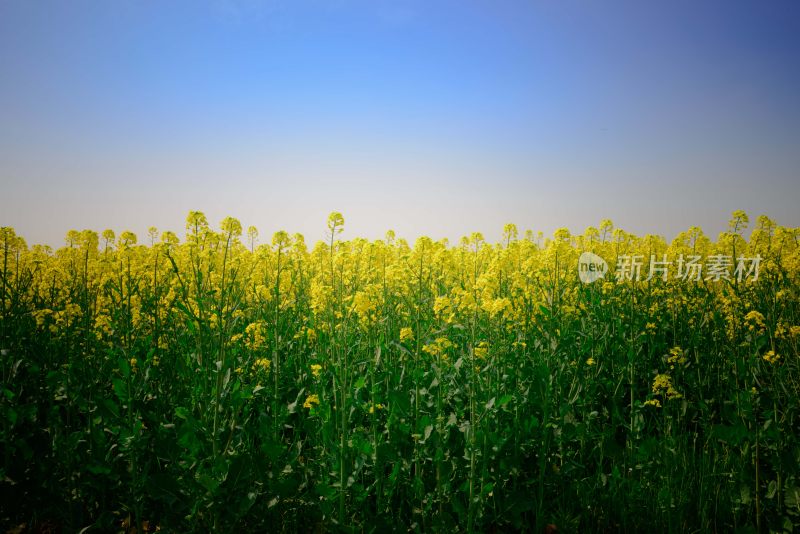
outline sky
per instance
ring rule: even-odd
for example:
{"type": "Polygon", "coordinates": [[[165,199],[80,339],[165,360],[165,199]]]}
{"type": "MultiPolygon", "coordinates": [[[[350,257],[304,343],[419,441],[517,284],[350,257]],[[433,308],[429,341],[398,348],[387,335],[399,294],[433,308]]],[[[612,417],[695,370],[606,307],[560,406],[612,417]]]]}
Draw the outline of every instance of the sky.
{"type": "Polygon", "coordinates": [[[183,233],[187,212],[202,210],[215,227],[226,215],[258,228],[265,243],[276,230],[304,233],[308,242],[324,238],[328,213],[343,212],[346,237],[380,238],[390,229],[411,241],[420,235],[453,240],[478,230],[489,240],[498,239],[506,222],[547,235],[564,226],[576,233],[607,218],[632,233],[672,236],[697,224],[713,237],[725,228],[733,210],[744,209],[753,220],[763,213],[785,226],[800,227],[800,2],[793,0],[548,1],[406,0],[145,0],[63,1],[0,0],[0,226],[11,226],[29,242],[61,246],[68,229],[133,230],[143,240],[148,226],[183,233]]]}

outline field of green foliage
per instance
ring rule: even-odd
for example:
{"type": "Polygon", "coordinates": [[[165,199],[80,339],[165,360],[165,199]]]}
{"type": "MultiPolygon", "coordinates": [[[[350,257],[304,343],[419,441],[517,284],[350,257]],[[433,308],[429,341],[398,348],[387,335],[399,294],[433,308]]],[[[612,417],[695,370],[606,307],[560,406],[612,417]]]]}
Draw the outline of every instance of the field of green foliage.
{"type": "Polygon", "coordinates": [[[213,230],[200,212],[188,216],[185,238],[153,229],[143,240],[129,232],[71,232],[60,250],[28,245],[8,227],[0,235],[0,454],[0,530],[59,528],[65,532],[430,532],[541,532],[550,524],[562,532],[779,532],[800,530],[800,230],[781,227],[762,215],[752,226],[743,212],[735,213],[728,230],[712,240],[693,227],[669,243],[657,236],[636,237],[605,221],[577,236],[561,229],[548,239],[506,225],[502,242],[491,244],[477,233],[457,243],[421,238],[410,244],[389,232],[384,240],[340,239],[344,218],[334,212],[328,222],[329,240],[309,247],[301,236],[279,232],[266,241],[230,217],[213,230]],[[608,260],[608,272],[596,282],[581,283],[578,264],[583,251],[608,260]],[[642,259],[641,273],[624,269],[633,257],[642,259]],[[687,270],[692,257],[707,270],[687,270]]]}

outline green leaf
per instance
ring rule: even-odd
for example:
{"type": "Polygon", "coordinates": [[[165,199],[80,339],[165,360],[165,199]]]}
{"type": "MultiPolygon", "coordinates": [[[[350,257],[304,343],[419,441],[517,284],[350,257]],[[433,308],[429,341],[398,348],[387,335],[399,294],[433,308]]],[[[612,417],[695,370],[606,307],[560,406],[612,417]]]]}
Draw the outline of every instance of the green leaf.
{"type": "Polygon", "coordinates": [[[316,493],[321,497],[325,499],[332,499],[336,494],[336,489],[324,483],[315,485],[315,489],[316,493]]]}
{"type": "Polygon", "coordinates": [[[126,402],[129,400],[129,394],[127,382],[117,378],[112,380],[114,391],[117,396],[121,401],[126,402]]]}
{"type": "Polygon", "coordinates": [[[102,464],[90,463],[84,467],[91,473],[97,475],[106,475],[111,473],[111,468],[107,465],[102,464]]]}
{"type": "Polygon", "coordinates": [[[118,363],[119,369],[122,375],[126,379],[130,377],[131,371],[130,364],[127,358],[119,358],[118,363]]]}
{"type": "Polygon", "coordinates": [[[196,457],[202,448],[202,444],[195,433],[191,424],[187,423],[181,426],[178,435],[178,443],[183,447],[189,450],[192,457],[196,457]]]}
{"type": "Polygon", "coordinates": [[[727,425],[714,425],[712,429],[712,435],[721,441],[733,445],[740,445],[748,439],[748,430],[743,424],[739,423],[733,426],[727,425]]]}
{"type": "Polygon", "coordinates": [[[118,404],[111,399],[107,398],[105,399],[101,399],[98,403],[98,410],[101,416],[108,421],[112,421],[119,418],[120,413],[118,404]]]}
{"type": "Polygon", "coordinates": [[[777,485],[775,480],[771,480],[768,485],[766,496],[768,499],[772,499],[775,495],[777,490],[777,485]]]}
{"type": "Polygon", "coordinates": [[[505,394],[507,395],[503,395],[497,403],[498,407],[503,407],[511,401],[514,397],[510,394],[505,394]]]}
{"type": "Polygon", "coordinates": [[[208,490],[208,492],[214,495],[218,487],[219,487],[220,481],[213,477],[207,474],[203,474],[198,477],[198,482],[204,487],[208,490]]]}
{"type": "Polygon", "coordinates": [[[182,485],[171,476],[165,473],[156,473],[147,477],[146,481],[148,489],[148,495],[155,499],[163,502],[172,507],[181,501],[183,493],[182,485]]]}
{"type": "Polygon", "coordinates": [[[789,508],[796,509],[800,509],[800,487],[796,486],[792,486],[794,487],[787,488],[784,495],[784,504],[789,508]]]}

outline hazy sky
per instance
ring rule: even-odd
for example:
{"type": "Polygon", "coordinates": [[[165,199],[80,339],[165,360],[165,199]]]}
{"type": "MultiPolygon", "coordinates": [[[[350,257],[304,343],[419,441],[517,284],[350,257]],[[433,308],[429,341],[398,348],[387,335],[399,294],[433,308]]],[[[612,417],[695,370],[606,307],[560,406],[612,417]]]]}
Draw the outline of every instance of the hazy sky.
{"type": "Polygon", "coordinates": [[[309,242],[323,237],[327,213],[340,210],[346,218],[346,236],[380,237],[388,228],[411,240],[420,234],[455,239],[474,230],[496,239],[506,221],[547,234],[564,225],[577,233],[607,217],[632,233],[657,233],[670,237],[694,224],[716,237],[734,209],[745,209],[753,218],[764,212],[786,226],[800,226],[800,4],[797,0],[528,1],[346,0],[86,1],[0,0],[0,225],[11,225],[30,242],[61,245],[67,229],[131,229],[142,238],[148,225],[182,232],[188,210],[203,210],[214,226],[227,214],[258,227],[265,242],[276,229],[305,233],[309,242]]]}

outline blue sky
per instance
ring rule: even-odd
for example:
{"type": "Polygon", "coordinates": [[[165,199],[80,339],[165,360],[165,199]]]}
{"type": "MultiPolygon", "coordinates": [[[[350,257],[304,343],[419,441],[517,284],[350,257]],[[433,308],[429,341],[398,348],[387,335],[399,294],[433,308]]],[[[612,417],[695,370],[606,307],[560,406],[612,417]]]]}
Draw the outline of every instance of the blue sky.
{"type": "Polygon", "coordinates": [[[143,236],[148,226],[181,231],[188,210],[203,210],[214,224],[228,214],[260,229],[264,241],[279,228],[322,239],[329,211],[344,212],[347,236],[380,237],[389,228],[410,239],[422,234],[455,239],[476,230],[496,239],[505,221],[548,234],[564,225],[577,233],[607,217],[633,233],[659,233],[669,238],[691,225],[702,225],[712,236],[723,229],[733,209],[746,209],[752,218],[764,212],[786,226],[800,226],[800,3],[794,1],[531,1],[273,0],[40,2],[0,0],[0,224],[13,226],[29,241],[61,245],[67,229],[131,229],[143,236]]]}

